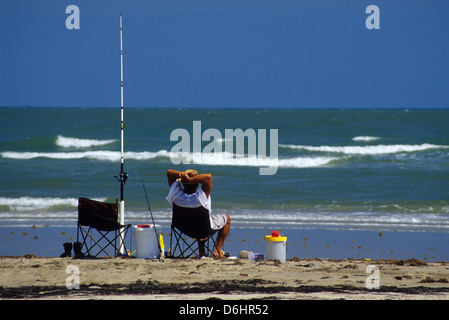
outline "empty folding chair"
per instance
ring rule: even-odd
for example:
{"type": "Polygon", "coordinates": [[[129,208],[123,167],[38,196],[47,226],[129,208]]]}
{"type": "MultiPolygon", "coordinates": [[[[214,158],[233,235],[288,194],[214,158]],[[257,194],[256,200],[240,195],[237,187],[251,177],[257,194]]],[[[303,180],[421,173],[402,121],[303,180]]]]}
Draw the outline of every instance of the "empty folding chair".
{"type": "Polygon", "coordinates": [[[77,242],[81,242],[81,254],[87,257],[98,257],[102,252],[109,257],[121,255],[120,249],[123,244],[123,252],[126,253],[126,237],[131,224],[125,225],[118,224],[118,207],[117,203],[107,203],[84,198],[79,198],[78,207],[77,238],[77,242]]]}

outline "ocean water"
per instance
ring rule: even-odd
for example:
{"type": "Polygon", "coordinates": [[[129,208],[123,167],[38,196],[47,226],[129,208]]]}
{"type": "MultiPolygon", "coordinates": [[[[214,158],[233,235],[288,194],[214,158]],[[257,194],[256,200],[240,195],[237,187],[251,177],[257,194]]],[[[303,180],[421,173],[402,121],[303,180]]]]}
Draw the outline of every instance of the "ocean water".
{"type": "MultiPolygon", "coordinates": [[[[125,144],[124,165],[129,177],[125,185],[125,222],[130,223],[150,222],[150,215],[141,180],[145,185],[156,224],[170,225],[171,211],[165,199],[168,189],[166,170],[170,168],[180,170],[192,168],[213,174],[212,208],[214,213],[229,213],[236,228],[293,228],[339,230],[400,231],[449,233],[449,110],[384,109],[380,110],[331,109],[189,109],[125,108],[125,144]],[[190,135],[192,149],[194,144],[193,121],[201,121],[201,133],[208,129],[217,129],[224,137],[215,141],[225,151],[225,129],[266,130],[267,155],[274,151],[269,148],[270,129],[278,129],[278,171],[273,175],[259,175],[259,168],[273,164],[273,159],[232,154],[232,158],[213,153],[194,163],[174,164],[170,155],[178,140],[172,142],[169,137],[175,129],[185,129],[190,135]]],[[[0,186],[0,226],[75,226],[77,217],[77,198],[84,197],[114,202],[120,195],[120,184],[114,177],[120,173],[120,108],[1,108],[0,162],[2,182],[0,186]]],[[[200,141],[202,151],[210,142],[200,141]]],[[[263,141],[262,136],[257,134],[258,141],[263,141]]]]}

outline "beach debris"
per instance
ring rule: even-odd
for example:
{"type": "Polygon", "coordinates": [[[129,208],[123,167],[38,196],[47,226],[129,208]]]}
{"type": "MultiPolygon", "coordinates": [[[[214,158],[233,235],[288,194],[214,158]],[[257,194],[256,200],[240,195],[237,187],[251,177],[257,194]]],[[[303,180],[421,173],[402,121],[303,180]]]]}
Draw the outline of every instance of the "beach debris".
{"type": "Polygon", "coordinates": [[[301,239],[301,244],[303,248],[306,248],[308,239],[306,236],[302,241],[301,239]]]}
{"type": "Polygon", "coordinates": [[[406,265],[411,266],[423,266],[427,265],[427,263],[423,261],[413,258],[412,259],[404,260],[391,260],[392,263],[398,266],[402,266],[406,265]]]}
{"type": "Polygon", "coordinates": [[[433,277],[429,275],[420,281],[420,283],[448,283],[449,281],[447,279],[443,278],[438,279],[438,280],[433,277]]]}
{"type": "Polygon", "coordinates": [[[255,260],[255,261],[259,260],[263,260],[265,256],[261,253],[255,253],[250,251],[244,250],[242,250],[239,254],[239,258],[242,259],[255,260]]]}
{"type": "Polygon", "coordinates": [[[401,275],[403,276],[397,275],[399,276],[395,276],[394,279],[399,280],[407,279],[409,280],[413,278],[409,275],[401,275]]]}
{"type": "Polygon", "coordinates": [[[250,252],[251,251],[243,250],[241,252],[240,250],[239,257],[241,259],[248,259],[248,256],[250,252]]]}

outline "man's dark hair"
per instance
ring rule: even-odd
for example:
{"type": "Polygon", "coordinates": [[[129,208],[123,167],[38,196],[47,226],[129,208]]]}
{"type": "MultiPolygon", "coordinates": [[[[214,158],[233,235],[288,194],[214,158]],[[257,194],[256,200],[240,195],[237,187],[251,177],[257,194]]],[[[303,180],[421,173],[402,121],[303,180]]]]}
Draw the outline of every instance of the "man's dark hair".
{"type": "Polygon", "coordinates": [[[198,188],[198,184],[183,184],[183,188],[185,193],[190,194],[191,194],[196,192],[198,188]]]}

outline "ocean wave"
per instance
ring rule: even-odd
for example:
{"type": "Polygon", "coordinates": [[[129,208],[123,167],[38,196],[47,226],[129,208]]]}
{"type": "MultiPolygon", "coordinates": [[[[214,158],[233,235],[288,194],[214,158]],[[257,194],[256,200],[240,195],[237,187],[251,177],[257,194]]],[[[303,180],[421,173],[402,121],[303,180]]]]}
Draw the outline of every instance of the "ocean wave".
{"type": "Polygon", "coordinates": [[[400,230],[405,231],[430,231],[449,232],[449,222],[447,218],[444,214],[395,213],[381,212],[368,212],[364,211],[354,212],[313,212],[289,210],[274,210],[261,209],[257,210],[226,210],[226,212],[232,216],[236,224],[252,227],[271,225],[275,224],[279,225],[294,226],[304,228],[317,228],[341,230],[345,229],[352,230],[392,230],[396,231],[400,230]]]}
{"type": "MultiPolygon", "coordinates": [[[[78,203],[78,198],[63,198],[41,197],[26,197],[12,198],[0,197],[0,207],[7,207],[11,211],[25,211],[46,210],[54,208],[77,207],[78,203]]],[[[98,201],[105,201],[107,198],[99,198],[98,201]]]]}
{"type": "MultiPolygon", "coordinates": [[[[18,152],[8,151],[0,153],[3,158],[22,160],[28,160],[36,158],[44,158],[64,160],[81,159],[87,159],[103,161],[119,161],[121,158],[121,153],[117,151],[96,150],[98,151],[70,152],[18,152]]],[[[157,157],[169,157],[168,151],[162,150],[157,152],[125,152],[124,155],[125,159],[146,160],[153,159],[157,157]]]]}
{"type": "MultiPolygon", "coordinates": [[[[155,152],[149,151],[133,152],[135,151],[128,151],[124,153],[125,160],[132,160],[141,161],[157,159],[161,159],[165,161],[170,161],[174,164],[191,164],[221,166],[275,167],[282,168],[305,168],[322,167],[343,159],[342,157],[327,155],[288,157],[262,157],[255,155],[244,155],[225,152],[197,153],[184,153],[180,154],[165,150],[160,150],[155,152]]],[[[377,155],[401,153],[408,153],[428,150],[433,149],[447,149],[449,146],[428,144],[414,145],[386,145],[364,146],[319,146],[289,145],[281,144],[279,147],[284,148],[345,155],[377,155]]],[[[5,159],[28,160],[38,158],[43,158],[61,160],[88,159],[91,160],[116,162],[121,160],[121,154],[119,151],[97,150],[92,150],[88,151],[60,152],[23,152],[9,151],[1,152],[0,156],[5,159]]]]}
{"type": "Polygon", "coordinates": [[[70,137],[66,137],[59,135],[58,134],[56,141],[56,145],[60,147],[67,148],[85,148],[101,146],[107,145],[113,143],[117,141],[116,139],[101,140],[93,139],[83,139],[70,137]]]}
{"type": "Polygon", "coordinates": [[[380,137],[370,136],[357,136],[352,138],[353,141],[357,141],[368,142],[377,140],[381,139],[380,137]]]}
{"type": "MultiPolygon", "coordinates": [[[[428,203],[416,203],[411,206],[404,203],[387,203],[385,207],[380,203],[367,206],[369,207],[357,206],[350,208],[342,208],[338,205],[328,205],[323,208],[320,204],[310,207],[306,206],[294,209],[281,208],[239,208],[234,205],[229,208],[224,208],[216,203],[214,214],[225,213],[232,215],[235,226],[253,228],[271,226],[285,226],[307,228],[366,230],[379,230],[428,231],[449,232],[449,222],[447,214],[449,207],[446,202],[430,202],[428,203]]],[[[78,198],[50,198],[28,197],[10,198],[0,197],[0,221],[25,221],[29,224],[35,221],[76,221],[78,198]]],[[[140,223],[148,220],[148,211],[141,208],[128,205],[125,218],[128,223],[140,223]]],[[[169,227],[171,219],[171,208],[155,208],[153,214],[157,223],[169,227]]],[[[95,198],[99,201],[106,201],[106,198],[95,198]]]]}
{"type": "Polygon", "coordinates": [[[328,157],[296,157],[298,158],[286,159],[279,159],[278,162],[278,166],[282,168],[305,168],[320,167],[325,166],[331,163],[332,161],[339,160],[338,158],[328,157]]]}
{"type": "Polygon", "coordinates": [[[424,143],[419,145],[403,145],[399,144],[395,145],[386,145],[364,146],[312,146],[300,145],[282,144],[278,146],[285,148],[319,152],[336,153],[340,153],[348,155],[375,155],[390,154],[408,152],[412,152],[423,151],[431,149],[445,149],[449,148],[449,146],[424,143]]]}
{"type": "MultiPolygon", "coordinates": [[[[23,213],[30,212],[36,217],[43,214],[47,218],[57,218],[62,211],[60,210],[68,210],[72,211],[78,207],[78,198],[63,198],[41,197],[25,197],[12,198],[0,197],[0,218],[17,217],[15,213],[19,212],[23,213]]],[[[105,202],[107,198],[92,198],[92,200],[101,201],[105,202]]]]}
{"type": "Polygon", "coordinates": [[[261,167],[299,168],[318,167],[326,165],[332,161],[337,160],[337,158],[331,157],[305,157],[283,158],[276,158],[242,155],[244,154],[236,154],[225,152],[219,152],[215,153],[187,153],[180,155],[171,154],[172,158],[176,161],[190,162],[194,164],[204,165],[227,166],[238,166],[261,167]]]}
{"type": "MultiPolygon", "coordinates": [[[[300,168],[324,166],[337,159],[334,157],[305,157],[283,158],[279,159],[275,158],[240,155],[224,152],[218,153],[190,153],[176,154],[166,150],[160,150],[156,152],[142,151],[144,152],[133,152],[129,151],[124,153],[125,160],[149,160],[157,158],[162,158],[171,159],[180,163],[187,163],[207,165],[226,166],[274,167],[273,166],[289,168],[300,168]]],[[[88,159],[102,161],[119,161],[121,158],[121,153],[117,151],[96,150],[98,151],[70,152],[18,152],[8,151],[0,153],[3,158],[22,160],[28,160],[36,158],[44,158],[64,160],[81,159],[88,159]]]]}

